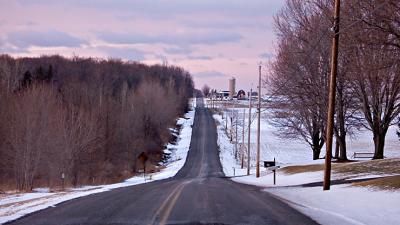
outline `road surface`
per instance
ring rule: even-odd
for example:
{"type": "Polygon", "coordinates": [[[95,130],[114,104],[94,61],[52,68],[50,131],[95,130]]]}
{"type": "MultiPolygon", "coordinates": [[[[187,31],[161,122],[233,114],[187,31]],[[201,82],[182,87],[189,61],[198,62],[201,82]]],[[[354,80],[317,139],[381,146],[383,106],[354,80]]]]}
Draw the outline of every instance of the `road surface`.
{"type": "Polygon", "coordinates": [[[287,224],[316,224],[315,222],[269,194],[256,187],[235,183],[229,179],[224,177],[218,155],[216,127],[210,111],[203,107],[202,100],[199,98],[193,130],[190,150],[185,164],[175,177],[168,179],[135,186],[117,189],[68,201],[47,209],[31,214],[11,223],[15,225],[19,224],[34,225],[75,225],[79,224],[94,225],[100,225],[104,224],[115,225],[177,224],[287,224]]]}

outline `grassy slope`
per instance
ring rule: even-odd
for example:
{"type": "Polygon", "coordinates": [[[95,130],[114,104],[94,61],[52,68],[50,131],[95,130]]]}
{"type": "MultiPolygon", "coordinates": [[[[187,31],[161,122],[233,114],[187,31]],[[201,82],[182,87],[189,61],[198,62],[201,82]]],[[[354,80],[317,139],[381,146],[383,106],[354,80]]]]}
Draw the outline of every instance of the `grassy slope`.
{"type": "MultiPolygon", "coordinates": [[[[351,179],[368,176],[374,175],[379,176],[385,176],[385,177],[373,179],[368,181],[356,182],[352,185],[359,186],[363,186],[373,188],[388,190],[394,190],[392,189],[400,190],[400,158],[395,158],[391,159],[388,159],[365,161],[345,163],[332,163],[332,172],[334,179],[351,179]]],[[[313,165],[289,166],[281,169],[280,171],[289,174],[293,174],[322,171],[324,168],[324,164],[315,164],[313,165]]]]}

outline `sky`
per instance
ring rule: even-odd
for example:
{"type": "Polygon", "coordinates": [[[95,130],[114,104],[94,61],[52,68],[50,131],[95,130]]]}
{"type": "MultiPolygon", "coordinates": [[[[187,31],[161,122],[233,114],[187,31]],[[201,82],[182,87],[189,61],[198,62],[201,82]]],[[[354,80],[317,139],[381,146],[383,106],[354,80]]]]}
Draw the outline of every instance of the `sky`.
{"type": "Polygon", "coordinates": [[[219,90],[228,90],[228,79],[235,76],[237,89],[249,89],[257,86],[258,66],[260,62],[266,63],[274,57],[275,36],[273,26],[273,17],[284,4],[284,0],[65,0],[61,1],[47,0],[0,0],[0,53],[6,53],[15,56],[36,56],[54,54],[68,56],[115,58],[138,61],[148,64],[165,63],[180,66],[192,74],[197,88],[201,88],[205,84],[219,90]]]}

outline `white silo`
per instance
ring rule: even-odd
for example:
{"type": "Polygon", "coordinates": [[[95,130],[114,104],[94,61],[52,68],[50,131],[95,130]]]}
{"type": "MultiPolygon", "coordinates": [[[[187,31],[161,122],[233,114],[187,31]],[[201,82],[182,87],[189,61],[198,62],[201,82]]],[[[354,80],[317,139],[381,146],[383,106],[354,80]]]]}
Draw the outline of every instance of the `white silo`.
{"type": "Polygon", "coordinates": [[[235,95],[235,79],[233,76],[230,80],[229,78],[229,98],[232,99],[235,95]]]}

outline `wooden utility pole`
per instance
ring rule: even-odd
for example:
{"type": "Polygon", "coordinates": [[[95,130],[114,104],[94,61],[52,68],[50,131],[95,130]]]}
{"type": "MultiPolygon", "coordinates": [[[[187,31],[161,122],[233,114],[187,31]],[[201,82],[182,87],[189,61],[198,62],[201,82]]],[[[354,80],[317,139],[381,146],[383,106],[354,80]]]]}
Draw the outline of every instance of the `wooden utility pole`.
{"type": "Polygon", "coordinates": [[[233,118],[231,113],[230,118],[230,141],[233,142],[233,118]]]}
{"type": "Polygon", "coordinates": [[[224,110],[226,114],[225,116],[225,120],[226,124],[225,122],[225,129],[227,133],[228,131],[228,114],[227,109],[228,111],[227,107],[227,103],[225,101],[224,103],[224,110]]]}
{"type": "Polygon", "coordinates": [[[229,129],[230,137],[230,141],[233,142],[233,109],[230,113],[229,110],[231,106],[232,108],[232,100],[228,100],[231,101],[228,104],[228,111],[230,118],[230,131],[229,129]]]}
{"type": "Polygon", "coordinates": [[[248,141],[247,158],[247,175],[250,175],[250,148],[251,142],[250,144],[251,136],[251,116],[252,98],[252,89],[250,90],[249,99],[249,109],[248,126],[248,141]]]}
{"type": "Polygon", "coordinates": [[[245,148],[245,114],[246,116],[245,112],[246,110],[244,107],[243,112],[243,116],[242,133],[242,138],[241,153],[242,157],[241,158],[241,167],[243,170],[244,166],[244,162],[245,148]]]}
{"type": "Polygon", "coordinates": [[[211,92],[210,97],[211,103],[211,107],[213,110],[213,102],[212,89],[211,92]]]}
{"type": "Polygon", "coordinates": [[[259,76],[258,95],[258,104],[257,108],[258,112],[257,131],[257,145],[256,162],[256,176],[257,178],[260,177],[260,132],[261,110],[261,65],[259,65],[259,76]]]}
{"type": "Polygon", "coordinates": [[[237,119],[238,115],[239,114],[234,113],[236,114],[235,117],[235,159],[239,158],[238,157],[238,117],[237,119]]]}
{"type": "Polygon", "coordinates": [[[335,100],[336,94],[336,82],[337,70],[338,56],[339,34],[340,0],[335,0],[334,19],[334,23],[333,27],[334,35],[332,43],[331,62],[331,71],[329,85],[329,96],[327,121],[326,140],[326,147],[325,166],[324,175],[323,190],[330,190],[331,174],[331,169],[332,147],[333,132],[334,120],[335,100]]]}

